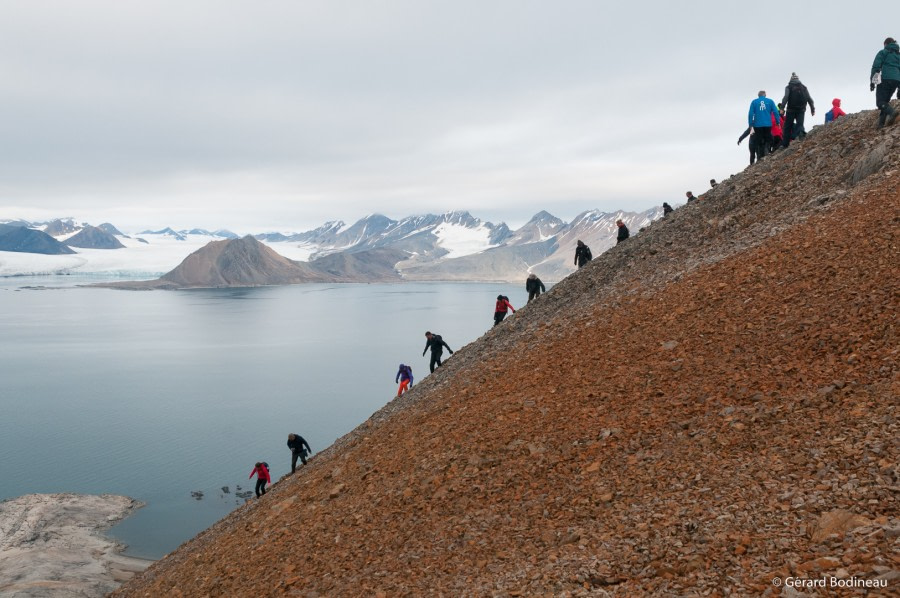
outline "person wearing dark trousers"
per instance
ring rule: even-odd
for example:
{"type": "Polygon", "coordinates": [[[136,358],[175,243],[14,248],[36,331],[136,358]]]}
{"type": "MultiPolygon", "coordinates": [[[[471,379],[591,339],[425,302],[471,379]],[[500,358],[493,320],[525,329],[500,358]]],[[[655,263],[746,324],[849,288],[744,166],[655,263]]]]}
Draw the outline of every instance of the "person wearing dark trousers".
{"type": "Polygon", "coordinates": [[[266,493],[266,489],[265,487],[267,483],[271,483],[271,480],[267,464],[264,462],[257,462],[249,477],[251,480],[254,475],[258,476],[255,489],[256,497],[258,498],[266,493]]]}
{"type": "Polygon", "coordinates": [[[757,147],[756,138],[753,132],[753,127],[748,127],[745,131],[739,138],[737,142],[739,146],[743,140],[749,136],[748,146],[750,153],[750,165],[753,165],[755,163],[757,156],[757,147]]]}
{"type": "Polygon", "coordinates": [[[442,365],[441,358],[444,346],[452,356],[453,351],[442,338],[441,335],[434,334],[429,331],[424,334],[427,340],[425,348],[422,355],[424,356],[429,349],[431,350],[430,372],[434,372],[435,368],[442,365]]]}
{"type": "Polygon", "coordinates": [[[577,243],[574,262],[580,270],[587,263],[592,260],[592,256],[590,248],[582,241],[578,239],[577,243]]]}
{"type": "Polygon", "coordinates": [[[526,280],[526,290],[529,294],[528,301],[529,302],[538,297],[541,293],[546,292],[546,288],[540,279],[533,273],[530,273],[526,280]]]}
{"type": "Polygon", "coordinates": [[[792,73],[782,101],[785,109],[785,115],[781,147],[788,147],[792,138],[802,139],[805,135],[804,120],[807,105],[809,106],[811,115],[815,115],[814,103],[806,86],[801,83],[796,73],[792,73]]]}
{"type": "Polygon", "coordinates": [[[876,105],[880,112],[878,124],[879,128],[892,125],[897,117],[897,113],[890,105],[892,95],[896,91],[900,99],[900,46],[894,38],[889,37],[884,40],[884,48],[877,54],[873,63],[870,76],[873,78],[869,89],[876,91],[876,105]],[[876,84],[876,74],[880,76],[880,82],[876,84]]]}
{"type": "Polygon", "coordinates": [[[502,322],[510,309],[515,313],[515,310],[509,301],[508,297],[498,294],[495,306],[494,319],[494,326],[496,326],[502,322]]]}
{"type": "Polygon", "coordinates": [[[288,435],[287,445],[292,452],[291,465],[291,473],[296,472],[296,465],[298,458],[299,458],[304,466],[307,462],[307,454],[311,452],[311,448],[305,439],[300,435],[292,433],[288,435]]]}
{"type": "Polygon", "coordinates": [[[622,242],[629,238],[630,233],[627,227],[621,219],[615,221],[618,228],[617,239],[617,244],[622,242]]]}
{"type": "Polygon", "coordinates": [[[748,115],[748,125],[753,128],[755,138],[758,159],[761,160],[765,157],[768,148],[772,142],[772,116],[774,113],[777,124],[781,122],[775,103],[770,99],[766,97],[766,92],[762,90],[758,92],[758,99],[752,100],[748,115]]]}

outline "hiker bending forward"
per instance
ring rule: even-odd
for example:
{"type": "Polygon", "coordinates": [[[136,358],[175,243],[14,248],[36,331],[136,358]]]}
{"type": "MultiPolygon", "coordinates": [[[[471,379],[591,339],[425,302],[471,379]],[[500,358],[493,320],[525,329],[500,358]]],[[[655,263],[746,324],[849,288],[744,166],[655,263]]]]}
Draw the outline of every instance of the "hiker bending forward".
{"type": "Polygon", "coordinates": [[[307,462],[306,453],[311,453],[311,449],[307,442],[304,438],[299,435],[293,433],[288,435],[287,445],[290,449],[292,453],[291,464],[291,472],[294,473],[296,469],[296,465],[298,456],[304,466],[307,462]]]}
{"type": "Polygon", "coordinates": [[[409,390],[413,383],[413,374],[410,366],[401,363],[395,378],[395,383],[399,383],[397,394],[397,397],[409,390]]]}
{"type": "Polygon", "coordinates": [[[255,474],[257,477],[255,491],[257,498],[266,493],[266,484],[271,482],[270,476],[267,464],[263,462],[257,462],[254,468],[251,472],[249,478],[250,480],[255,474]]]}
{"type": "Polygon", "coordinates": [[[500,324],[506,316],[509,309],[515,314],[515,310],[509,301],[508,297],[499,294],[495,305],[494,320],[494,326],[500,324]]]}
{"type": "Polygon", "coordinates": [[[445,346],[452,356],[453,352],[439,334],[432,334],[430,331],[425,333],[427,341],[425,348],[422,355],[424,356],[427,351],[431,348],[430,372],[433,373],[435,368],[441,366],[441,359],[443,348],[445,346]]]}

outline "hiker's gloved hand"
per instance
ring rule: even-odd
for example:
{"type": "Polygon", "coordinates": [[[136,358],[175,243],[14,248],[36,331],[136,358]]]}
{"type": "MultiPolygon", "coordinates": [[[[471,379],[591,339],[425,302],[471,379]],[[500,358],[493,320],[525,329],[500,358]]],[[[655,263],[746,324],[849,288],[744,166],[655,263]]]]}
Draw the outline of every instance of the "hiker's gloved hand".
{"type": "Polygon", "coordinates": [[[811,109],[811,116],[814,116],[815,114],[815,110],[813,109],[811,109]]]}
{"type": "Polygon", "coordinates": [[[874,83],[870,83],[870,91],[874,91],[876,86],[875,85],[874,83]]]}

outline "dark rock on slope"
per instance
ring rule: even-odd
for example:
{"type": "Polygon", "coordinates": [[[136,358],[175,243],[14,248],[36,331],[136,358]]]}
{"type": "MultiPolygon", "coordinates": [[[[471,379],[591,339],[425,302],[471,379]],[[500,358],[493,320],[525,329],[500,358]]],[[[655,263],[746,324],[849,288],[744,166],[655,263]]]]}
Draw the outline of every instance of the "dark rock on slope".
{"type": "Polygon", "coordinates": [[[53,255],[62,254],[72,254],[76,252],[44,232],[23,227],[0,225],[0,251],[21,252],[53,255]]]}
{"type": "Polygon", "coordinates": [[[125,247],[115,236],[97,227],[89,226],[85,226],[82,230],[66,240],[66,244],[72,247],[100,249],[117,249],[125,247]]]}
{"type": "Polygon", "coordinates": [[[118,591],[117,596],[211,595],[370,596],[468,595],[477,596],[777,596],[785,579],[853,578],[887,585],[880,595],[897,594],[900,454],[898,337],[900,213],[900,126],[875,134],[873,111],[845,117],[742,173],[597,259],[448,359],[445,365],[270,490],[187,543],[118,591]],[[878,165],[867,159],[883,145],[887,149],[878,165]],[[853,174],[866,163],[866,176],[853,174]]]}

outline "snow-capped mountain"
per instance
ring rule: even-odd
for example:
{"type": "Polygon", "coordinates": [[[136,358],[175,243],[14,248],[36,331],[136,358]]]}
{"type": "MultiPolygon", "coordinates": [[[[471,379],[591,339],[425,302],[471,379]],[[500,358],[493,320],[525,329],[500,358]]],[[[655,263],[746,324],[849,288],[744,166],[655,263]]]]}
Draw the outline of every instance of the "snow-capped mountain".
{"type": "MultiPolygon", "coordinates": [[[[559,280],[574,270],[573,259],[575,243],[581,239],[598,255],[616,243],[616,220],[621,218],[634,234],[661,215],[661,209],[655,208],[641,213],[585,211],[568,223],[545,211],[535,214],[525,225],[512,232],[505,223],[494,224],[475,217],[465,211],[410,216],[397,221],[381,214],[371,214],[348,226],[342,221],[330,221],[317,228],[303,232],[269,232],[252,236],[290,260],[310,263],[337,280],[367,280],[377,270],[379,280],[386,280],[392,271],[398,280],[519,280],[532,271],[548,282],[559,280]],[[396,259],[391,270],[388,259],[396,259]]],[[[177,231],[170,227],[140,232],[140,237],[126,236],[109,222],[97,227],[67,219],[43,223],[14,223],[36,231],[51,230],[57,234],[47,236],[64,244],[72,238],[78,255],[61,255],[37,265],[20,256],[0,255],[0,274],[71,271],[116,273],[127,278],[130,273],[160,275],[170,271],[189,255],[213,241],[233,240],[239,237],[230,231],[196,228],[177,231]],[[115,251],[103,250],[119,244],[123,247],[115,251]]]]}

